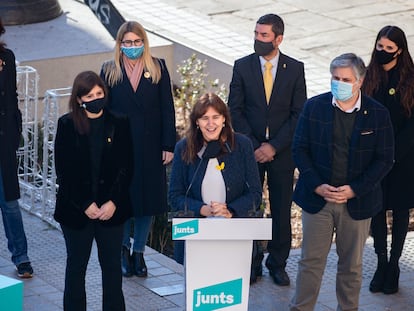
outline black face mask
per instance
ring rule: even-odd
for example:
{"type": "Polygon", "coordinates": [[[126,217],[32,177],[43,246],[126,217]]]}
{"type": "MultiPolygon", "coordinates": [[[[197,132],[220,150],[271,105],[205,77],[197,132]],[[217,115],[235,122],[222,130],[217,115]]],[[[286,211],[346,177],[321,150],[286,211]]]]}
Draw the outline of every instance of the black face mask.
{"type": "Polygon", "coordinates": [[[106,99],[104,98],[98,98],[100,99],[96,99],[89,102],[82,102],[82,103],[81,107],[85,108],[88,112],[93,113],[98,113],[104,108],[106,101],[106,99]]]}
{"type": "Polygon", "coordinates": [[[375,55],[376,59],[379,64],[384,65],[389,63],[393,60],[395,55],[396,55],[396,52],[391,53],[387,52],[384,50],[375,50],[375,55]]]}
{"type": "Polygon", "coordinates": [[[206,146],[205,150],[202,156],[205,159],[216,158],[221,152],[222,147],[220,141],[221,140],[212,140],[214,141],[209,141],[206,146]]]}
{"type": "Polygon", "coordinates": [[[275,49],[272,42],[264,42],[257,40],[255,40],[254,43],[254,47],[255,53],[259,55],[260,56],[264,56],[268,55],[275,49]]]}

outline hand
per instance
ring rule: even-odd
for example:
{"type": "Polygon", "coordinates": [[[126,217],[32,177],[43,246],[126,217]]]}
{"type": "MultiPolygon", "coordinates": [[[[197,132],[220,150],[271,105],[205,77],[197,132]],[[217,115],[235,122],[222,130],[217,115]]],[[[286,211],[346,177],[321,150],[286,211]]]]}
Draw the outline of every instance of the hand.
{"type": "Polygon", "coordinates": [[[162,155],[163,165],[167,165],[168,164],[173,160],[174,153],[167,151],[162,151],[162,155]]]}
{"type": "Polygon", "coordinates": [[[354,198],[355,196],[355,194],[351,187],[348,185],[343,185],[339,187],[338,188],[338,196],[339,196],[336,203],[345,203],[350,199],[354,198]]]}
{"type": "Polygon", "coordinates": [[[319,186],[315,189],[316,193],[324,198],[327,202],[336,203],[340,204],[341,203],[346,203],[348,199],[352,199],[355,195],[353,191],[349,185],[339,186],[341,187],[335,187],[327,184],[323,184],[319,186]]]}
{"type": "Polygon", "coordinates": [[[100,210],[95,202],[94,202],[85,210],[85,214],[86,214],[88,218],[93,219],[98,219],[100,215],[100,210]]]}
{"type": "Polygon", "coordinates": [[[219,217],[232,218],[232,214],[228,209],[226,204],[224,203],[215,202],[211,202],[211,212],[212,216],[217,217],[219,217]]]}
{"type": "Polygon", "coordinates": [[[99,220],[101,220],[105,221],[111,219],[116,209],[116,207],[114,203],[110,200],[103,204],[100,209],[101,213],[99,217],[99,220]]]}
{"type": "Polygon", "coordinates": [[[267,143],[262,143],[261,146],[254,151],[256,161],[260,163],[264,163],[269,162],[274,160],[274,156],[276,155],[276,151],[274,147],[271,144],[267,143]]]}

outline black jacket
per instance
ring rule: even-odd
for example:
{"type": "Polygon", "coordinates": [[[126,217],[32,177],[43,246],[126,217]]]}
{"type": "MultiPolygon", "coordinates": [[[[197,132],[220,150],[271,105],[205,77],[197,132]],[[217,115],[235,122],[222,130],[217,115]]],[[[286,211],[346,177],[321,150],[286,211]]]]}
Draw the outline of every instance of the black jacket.
{"type": "MultiPolygon", "coordinates": [[[[70,113],[61,117],[58,122],[58,127],[55,142],[55,160],[58,189],[54,219],[60,223],[75,228],[81,228],[90,221],[84,212],[93,201],[92,196],[92,176],[89,139],[87,135],[81,135],[75,130],[73,120],[70,113]]],[[[104,115],[104,139],[98,183],[98,198],[95,203],[99,206],[110,200],[114,202],[116,210],[112,218],[102,223],[105,225],[120,225],[132,215],[129,193],[129,189],[132,173],[132,146],[129,125],[129,121],[124,117],[118,117],[105,110],[104,115]]]]}
{"type": "Polygon", "coordinates": [[[15,56],[11,50],[7,49],[0,51],[0,60],[2,68],[0,72],[0,161],[6,202],[18,199],[20,196],[17,172],[17,163],[16,152],[20,142],[22,122],[21,112],[18,108],[18,102],[16,88],[16,75],[15,56]]]}

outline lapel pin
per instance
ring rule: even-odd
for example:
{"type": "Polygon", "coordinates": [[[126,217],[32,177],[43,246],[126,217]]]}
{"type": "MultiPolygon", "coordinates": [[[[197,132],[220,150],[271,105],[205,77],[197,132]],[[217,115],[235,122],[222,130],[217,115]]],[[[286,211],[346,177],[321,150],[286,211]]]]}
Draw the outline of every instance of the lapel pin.
{"type": "Polygon", "coordinates": [[[368,111],[366,110],[364,110],[363,114],[366,115],[368,114],[368,111]]]}
{"type": "Polygon", "coordinates": [[[394,88],[390,88],[388,93],[390,94],[388,95],[393,95],[397,92],[396,91],[394,88]]]}
{"type": "Polygon", "coordinates": [[[111,137],[108,137],[107,140],[108,143],[111,143],[112,141],[111,137]]]}
{"type": "Polygon", "coordinates": [[[150,74],[147,70],[145,73],[144,71],[144,76],[146,79],[150,78],[151,75],[150,74]]]}
{"type": "Polygon", "coordinates": [[[284,63],[283,66],[284,69],[288,68],[287,67],[286,63],[284,63]]]}

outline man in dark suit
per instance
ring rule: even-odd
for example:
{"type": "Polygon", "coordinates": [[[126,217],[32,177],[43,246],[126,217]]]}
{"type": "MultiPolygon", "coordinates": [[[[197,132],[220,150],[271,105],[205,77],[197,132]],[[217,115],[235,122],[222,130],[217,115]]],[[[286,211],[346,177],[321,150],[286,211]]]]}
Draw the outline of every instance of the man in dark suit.
{"type": "MultiPolygon", "coordinates": [[[[291,246],[291,227],[290,223],[294,165],[291,154],[291,143],[297,120],[306,99],[306,89],[303,63],[283,54],[279,50],[279,46],[283,40],[284,26],[283,20],[275,14],[267,14],[258,19],[255,29],[254,53],[235,61],[228,102],[235,130],[249,136],[253,144],[261,178],[263,184],[266,172],[273,226],[272,239],[268,244],[269,255],[266,261],[266,265],[276,284],[283,286],[289,285],[290,281],[285,269],[291,246]]],[[[253,256],[251,281],[255,282],[257,277],[262,274],[262,259],[264,254],[260,251],[253,256]]]]}
{"type": "Polygon", "coordinates": [[[350,52],[336,57],[331,63],[331,91],[309,99],[299,119],[293,142],[293,158],[300,172],[299,179],[295,189],[293,199],[302,209],[302,222],[303,230],[302,253],[299,263],[295,295],[292,301],[291,310],[314,310],[317,299],[326,262],[334,233],[338,258],[336,289],[339,310],[358,310],[359,296],[362,279],[362,258],[364,246],[369,233],[370,219],[380,211],[382,206],[381,180],[392,167],[394,156],[394,137],[389,114],[386,108],[371,98],[361,95],[360,89],[366,72],[363,60],[350,52]]]}

